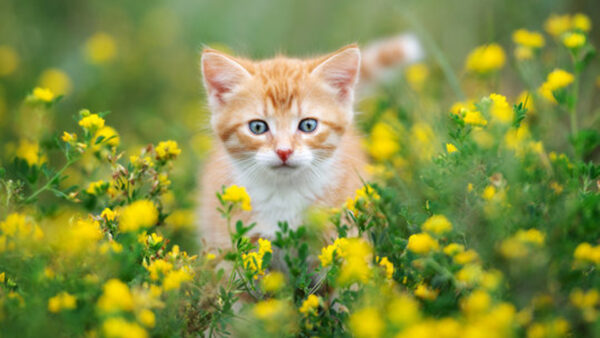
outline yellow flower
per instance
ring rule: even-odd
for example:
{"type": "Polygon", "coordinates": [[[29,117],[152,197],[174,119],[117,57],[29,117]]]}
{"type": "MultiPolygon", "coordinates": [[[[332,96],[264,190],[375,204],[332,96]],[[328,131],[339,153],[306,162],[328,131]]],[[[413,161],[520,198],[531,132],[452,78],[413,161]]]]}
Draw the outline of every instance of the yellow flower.
{"type": "Polygon", "coordinates": [[[117,216],[117,212],[114,211],[109,208],[106,208],[102,211],[100,216],[103,218],[107,221],[113,221],[115,220],[117,216]]]}
{"type": "Polygon", "coordinates": [[[300,313],[306,315],[311,313],[316,314],[316,311],[319,306],[320,300],[321,299],[313,294],[311,294],[304,301],[299,309],[300,313]]]}
{"type": "Polygon", "coordinates": [[[570,296],[570,300],[573,305],[579,308],[588,308],[593,307],[597,305],[600,299],[600,294],[598,290],[592,289],[586,292],[578,288],[576,288],[571,292],[570,296]]]}
{"type": "Polygon", "coordinates": [[[262,287],[265,292],[276,292],[280,290],[285,284],[285,276],[280,272],[275,271],[265,275],[261,282],[262,287]]]}
{"type": "Polygon", "coordinates": [[[546,21],[544,25],[545,30],[552,36],[557,37],[561,35],[570,29],[571,29],[572,25],[571,17],[568,15],[560,15],[552,14],[546,21]]]}
{"type": "Polygon", "coordinates": [[[138,313],[136,317],[137,317],[138,321],[148,328],[153,328],[155,325],[156,320],[155,317],[154,313],[150,310],[146,309],[143,309],[138,313]]]}
{"type": "Polygon", "coordinates": [[[94,146],[93,147],[94,150],[97,151],[101,148],[101,145],[105,144],[111,147],[117,147],[120,143],[120,137],[116,130],[109,126],[104,126],[99,129],[95,134],[93,141],[94,146]],[[96,144],[98,137],[103,137],[101,143],[96,144]]]}
{"type": "Polygon", "coordinates": [[[482,194],[482,198],[488,201],[492,200],[496,194],[496,190],[495,186],[491,185],[487,185],[482,194]]]}
{"type": "Polygon", "coordinates": [[[514,51],[514,55],[517,60],[529,60],[533,59],[534,54],[534,50],[532,48],[519,45],[519,46],[516,47],[514,51]]]}
{"type": "Polygon", "coordinates": [[[159,142],[155,149],[157,159],[162,160],[168,160],[176,158],[181,152],[181,149],[179,149],[177,142],[172,140],[164,141],[159,142]]]}
{"type": "Polygon", "coordinates": [[[35,87],[32,94],[35,99],[41,101],[46,102],[50,102],[54,100],[55,96],[55,95],[51,90],[47,88],[35,87]]]}
{"type": "Polygon", "coordinates": [[[130,311],[134,309],[134,299],[127,285],[118,279],[109,279],[104,285],[102,294],[98,300],[97,305],[98,310],[103,313],[109,313],[123,311],[130,311]]]}
{"type": "Polygon", "coordinates": [[[535,108],[533,100],[533,97],[530,92],[526,91],[522,91],[519,96],[516,102],[519,103],[523,103],[524,108],[528,109],[527,110],[527,114],[535,113],[535,108]]]}
{"type": "Polygon", "coordinates": [[[110,61],[115,58],[117,52],[117,48],[116,43],[113,37],[105,33],[99,32],[90,37],[86,42],[85,47],[85,51],[86,57],[89,62],[93,64],[101,64],[110,61]]]}
{"type": "Polygon", "coordinates": [[[382,317],[374,307],[365,307],[350,315],[349,322],[349,326],[354,336],[362,338],[380,337],[385,327],[384,321],[381,319],[382,317]]]}
{"type": "Polygon", "coordinates": [[[169,272],[165,277],[163,281],[163,287],[165,291],[167,291],[175,289],[179,289],[182,283],[192,280],[192,275],[187,271],[183,269],[175,270],[169,272]]]}
{"type": "Polygon", "coordinates": [[[104,127],[105,122],[103,118],[96,114],[87,114],[89,115],[83,117],[79,122],[79,125],[87,130],[96,130],[101,128],[104,127]]]}
{"type": "Polygon", "coordinates": [[[380,197],[376,191],[369,185],[365,185],[360,189],[356,189],[354,199],[348,198],[345,204],[344,207],[353,213],[357,212],[356,205],[359,201],[367,201],[372,200],[376,201],[380,199],[380,197]]]}
{"type": "Polygon", "coordinates": [[[156,259],[151,262],[148,266],[145,266],[148,271],[149,271],[151,280],[157,280],[162,276],[164,276],[168,274],[173,268],[173,264],[163,259],[156,259]]]}
{"type": "Polygon", "coordinates": [[[600,245],[593,246],[586,242],[579,244],[576,248],[574,252],[574,258],[579,261],[584,262],[589,262],[594,263],[600,265],[600,245]]]}
{"type": "Polygon", "coordinates": [[[242,255],[243,263],[244,267],[251,272],[256,274],[253,278],[257,279],[259,275],[264,275],[263,258],[266,253],[272,253],[271,245],[270,241],[265,239],[259,238],[258,243],[259,243],[259,247],[257,252],[252,252],[242,255]]]}
{"type": "Polygon", "coordinates": [[[435,300],[440,292],[437,290],[431,289],[428,285],[421,283],[416,287],[414,291],[414,295],[422,299],[429,300],[435,300]]]}
{"type": "Polygon", "coordinates": [[[504,66],[506,57],[503,48],[499,45],[495,43],[481,46],[476,48],[468,55],[466,63],[466,69],[469,71],[484,74],[499,70],[504,66]]]}
{"type": "Polygon", "coordinates": [[[392,126],[384,122],[378,122],[373,127],[370,134],[370,138],[367,149],[370,155],[377,161],[382,161],[389,160],[392,156],[398,152],[400,148],[397,134],[392,126]]]}
{"type": "Polygon", "coordinates": [[[390,262],[387,257],[382,257],[380,261],[379,259],[379,265],[385,268],[386,276],[387,279],[390,280],[393,278],[394,268],[394,267],[393,263],[390,262]]]}
{"type": "Polygon", "coordinates": [[[586,36],[580,33],[567,33],[562,40],[564,45],[568,48],[572,49],[576,49],[581,47],[585,44],[586,40],[586,36]]]}
{"type": "Polygon", "coordinates": [[[485,312],[490,308],[492,300],[489,294],[482,290],[475,290],[468,296],[460,300],[460,304],[463,311],[468,315],[472,315],[479,314],[485,312]]]}
{"type": "Polygon", "coordinates": [[[24,139],[20,141],[16,151],[16,157],[20,158],[26,161],[30,167],[36,165],[40,166],[47,161],[47,157],[42,154],[38,143],[34,141],[31,141],[24,139]]]}
{"type": "Polygon", "coordinates": [[[146,200],[139,200],[127,206],[120,211],[119,224],[119,229],[124,232],[137,231],[137,230],[155,225],[158,220],[158,212],[153,202],[146,200]]]}
{"type": "Polygon", "coordinates": [[[458,150],[456,146],[454,144],[450,143],[446,143],[446,149],[449,154],[456,152],[458,152],[458,150]]]}
{"type": "Polygon", "coordinates": [[[318,256],[322,266],[326,267],[334,263],[334,253],[336,257],[343,257],[344,253],[342,248],[346,245],[348,239],[344,238],[339,238],[334,241],[334,243],[326,247],[322,248],[321,255],[318,256]]]}
{"type": "Polygon", "coordinates": [[[572,24],[573,28],[580,30],[584,32],[589,32],[591,29],[591,21],[587,15],[580,13],[576,13],[572,18],[572,24]]]}
{"type": "Polygon", "coordinates": [[[11,237],[17,238],[23,240],[27,240],[32,239],[36,241],[43,239],[44,234],[40,227],[28,218],[25,214],[17,213],[10,213],[3,222],[0,222],[0,229],[2,233],[2,238],[6,241],[6,236],[11,237]]]}
{"type": "Polygon", "coordinates": [[[443,251],[446,255],[451,256],[453,256],[459,253],[464,252],[465,248],[464,245],[456,243],[451,243],[444,247],[443,251]]]}
{"type": "Polygon", "coordinates": [[[420,160],[429,160],[434,152],[434,145],[437,144],[436,139],[436,135],[435,133],[429,124],[422,122],[417,122],[411,127],[410,132],[410,144],[413,152],[418,156],[420,160]]]}
{"type": "Polygon", "coordinates": [[[420,91],[423,87],[424,84],[429,74],[429,70],[427,66],[423,63],[416,63],[411,65],[406,68],[405,73],[406,80],[411,87],[416,91],[420,91]]]}
{"type": "Polygon", "coordinates": [[[76,308],[76,297],[64,291],[49,299],[48,304],[48,309],[50,312],[57,313],[63,310],[68,310],[76,308]]]}
{"type": "Polygon", "coordinates": [[[263,320],[270,320],[276,317],[282,313],[282,312],[286,312],[287,305],[284,301],[275,299],[270,299],[263,301],[261,301],[255,304],[252,312],[256,318],[263,320]]]}
{"type": "Polygon", "coordinates": [[[251,203],[251,199],[247,192],[245,187],[239,187],[236,185],[231,185],[225,189],[225,192],[221,196],[222,200],[226,202],[230,202],[235,204],[240,203],[243,210],[248,211],[252,210],[251,203]]]}
{"type": "Polygon", "coordinates": [[[452,230],[452,225],[450,221],[443,215],[433,215],[424,222],[422,226],[422,230],[435,234],[439,235],[448,232],[452,230]]]}
{"type": "Polygon", "coordinates": [[[60,95],[65,95],[70,93],[72,89],[71,81],[67,74],[61,70],[55,68],[51,68],[46,70],[42,73],[40,77],[39,82],[40,87],[47,88],[53,92],[60,95]]]}
{"type": "Polygon", "coordinates": [[[148,333],[142,327],[135,323],[130,322],[120,317],[112,317],[103,322],[102,329],[105,337],[110,338],[148,338],[148,333]]]}
{"type": "Polygon", "coordinates": [[[498,121],[502,123],[510,123],[513,121],[514,113],[512,107],[508,103],[505,96],[497,94],[491,94],[489,97],[492,101],[490,112],[494,120],[498,121]]]}
{"type": "Polygon", "coordinates": [[[342,243],[342,247],[341,250],[343,254],[343,260],[337,282],[343,285],[348,285],[357,282],[365,283],[368,282],[371,276],[371,269],[368,263],[371,259],[372,248],[363,238],[352,238],[342,243]]]}
{"type": "Polygon", "coordinates": [[[515,43],[526,47],[535,48],[542,48],[545,44],[545,40],[542,34],[538,32],[530,31],[524,29],[520,29],[512,33],[512,38],[515,43]]]}
{"type": "Polygon", "coordinates": [[[19,57],[16,51],[10,46],[4,45],[0,45],[0,77],[9,75],[13,73],[18,67],[19,63],[19,57]]]}
{"type": "Polygon", "coordinates": [[[479,111],[466,111],[463,120],[466,124],[469,124],[475,126],[483,126],[487,125],[488,121],[484,118],[483,117],[479,111]]]}
{"type": "Polygon", "coordinates": [[[524,258],[529,252],[529,247],[540,247],[544,245],[545,235],[537,229],[531,229],[527,230],[519,230],[511,237],[501,242],[500,251],[504,257],[515,259],[516,258],[524,258]]]}
{"type": "Polygon", "coordinates": [[[524,243],[534,244],[535,245],[540,246],[544,245],[545,239],[545,234],[536,229],[530,229],[526,230],[519,230],[514,236],[516,239],[524,243]]]}
{"type": "Polygon", "coordinates": [[[476,262],[479,258],[478,253],[471,249],[466,251],[460,252],[455,254],[453,258],[454,262],[462,265],[471,263],[476,262]]]}
{"type": "Polygon", "coordinates": [[[61,137],[62,141],[68,143],[72,143],[76,141],[77,139],[77,135],[74,133],[67,133],[65,130],[63,133],[63,136],[61,137]]]}
{"type": "Polygon", "coordinates": [[[414,323],[419,320],[421,315],[419,309],[419,303],[412,297],[406,294],[399,294],[393,298],[389,305],[387,313],[389,318],[392,323],[396,324],[405,325],[414,323]]]}
{"type": "Polygon", "coordinates": [[[438,242],[427,233],[417,233],[419,234],[414,234],[410,236],[408,242],[407,249],[415,253],[420,254],[426,254],[431,251],[438,250],[439,246],[438,242]]]}
{"type": "Polygon", "coordinates": [[[108,184],[102,180],[98,180],[100,181],[91,182],[86,189],[85,192],[91,195],[95,195],[103,192],[108,186],[108,184]]]}

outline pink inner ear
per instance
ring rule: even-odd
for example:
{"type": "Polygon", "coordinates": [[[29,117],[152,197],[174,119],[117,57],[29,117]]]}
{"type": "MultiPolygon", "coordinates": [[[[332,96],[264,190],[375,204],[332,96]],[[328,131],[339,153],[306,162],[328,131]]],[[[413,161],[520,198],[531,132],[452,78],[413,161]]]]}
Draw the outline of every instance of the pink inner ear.
{"type": "Polygon", "coordinates": [[[250,75],[247,72],[241,65],[225,56],[212,52],[205,52],[202,57],[202,70],[204,81],[208,91],[208,95],[214,97],[221,105],[223,102],[223,95],[230,92],[247,77],[250,75]]]}
{"type": "Polygon", "coordinates": [[[315,70],[328,85],[338,90],[338,95],[341,100],[347,100],[351,95],[354,86],[357,81],[360,65],[360,51],[356,48],[348,48],[331,57],[318,66],[315,70]]]}

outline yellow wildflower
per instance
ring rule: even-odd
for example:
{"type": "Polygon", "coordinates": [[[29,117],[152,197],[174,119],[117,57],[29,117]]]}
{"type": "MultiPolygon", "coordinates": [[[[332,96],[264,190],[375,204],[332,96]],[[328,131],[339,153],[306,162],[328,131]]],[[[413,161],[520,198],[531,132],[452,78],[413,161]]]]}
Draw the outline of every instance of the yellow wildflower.
{"type": "Polygon", "coordinates": [[[53,92],[60,95],[65,95],[70,93],[72,89],[71,81],[67,74],[61,70],[56,68],[51,68],[44,71],[41,75],[39,81],[39,85],[43,88],[47,88],[53,92]]]}
{"type": "Polygon", "coordinates": [[[533,100],[533,96],[527,91],[522,91],[519,96],[516,102],[519,103],[523,103],[524,108],[528,109],[527,110],[527,114],[530,114],[535,112],[535,108],[533,100]]]}
{"type": "Polygon", "coordinates": [[[453,256],[459,253],[464,252],[465,248],[464,245],[456,243],[451,243],[444,247],[443,251],[446,255],[451,256],[453,256]]]}
{"type": "Polygon", "coordinates": [[[564,45],[568,48],[572,49],[576,49],[581,47],[585,44],[586,40],[586,36],[580,33],[567,33],[564,37],[562,41],[564,45]]]}
{"type": "Polygon", "coordinates": [[[148,338],[148,333],[142,327],[135,323],[130,322],[120,317],[113,317],[106,320],[102,325],[102,329],[105,337],[110,338],[148,338]]]}
{"type": "Polygon", "coordinates": [[[545,45],[545,41],[543,36],[540,32],[529,31],[525,29],[519,29],[513,33],[512,38],[515,43],[526,47],[535,48],[540,48],[545,45]]]}
{"type": "Polygon", "coordinates": [[[600,265],[600,245],[593,246],[588,243],[584,242],[584,243],[579,244],[576,248],[574,252],[574,257],[577,261],[584,262],[590,262],[595,264],[600,265]]]}
{"type": "Polygon", "coordinates": [[[108,184],[102,180],[98,180],[100,181],[91,182],[85,191],[89,194],[92,195],[96,195],[103,192],[108,186],[108,184]]]}
{"type": "Polygon", "coordinates": [[[362,338],[380,337],[385,327],[382,317],[374,307],[365,307],[350,315],[349,322],[349,326],[354,336],[362,338]]]}
{"type": "Polygon", "coordinates": [[[393,274],[395,269],[393,263],[390,262],[387,257],[382,257],[380,261],[379,259],[379,265],[385,268],[386,276],[387,279],[390,280],[393,278],[393,274]]]}
{"type": "Polygon", "coordinates": [[[461,252],[456,253],[453,258],[454,262],[462,265],[471,263],[476,262],[479,258],[478,254],[474,250],[470,249],[469,250],[461,252]]]}
{"type": "Polygon", "coordinates": [[[406,80],[411,87],[416,91],[420,91],[423,87],[424,84],[429,74],[429,70],[427,66],[423,63],[416,63],[411,65],[406,68],[405,73],[406,80]]]}
{"type": "Polygon", "coordinates": [[[300,313],[306,315],[311,313],[316,314],[316,311],[319,306],[320,300],[321,299],[313,294],[311,294],[304,301],[299,309],[300,313]]]}
{"type": "Polygon", "coordinates": [[[258,302],[254,306],[252,311],[255,317],[262,320],[271,320],[281,314],[287,312],[287,305],[284,301],[275,299],[270,299],[258,302]]]}
{"type": "Polygon", "coordinates": [[[400,147],[397,134],[393,127],[387,123],[383,122],[378,122],[373,127],[370,134],[369,141],[367,149],[370,155],[377,161],[383,161],[388,160],[399,151],[400,147]]]}
{"type": "Polygon", "coordinates": [[[42,153],[38,143],[34,141],[31,141],[24,139],[20,141],[16,151],[16,157],[20,158],[26,161],[30,167],[36,165],[40,166],[47,161],[47,157],[44,155],[42,153]]]}
{"type": "Polygon", "coordinates": [[[487,185],[482,194],[482,198],[488,201],[492,200],[496,194],[496,190],[495,186],[491,185],[487,185]]]}
{"type": "Polygon", "coordinates": [[[458,150],[456,146],[454,144],[450,143],[446,143],[446,149],[447,153],[452,154],[450,153],[458,152],[458,150]]]}
{"type": "Polygon", "coordinates": [[[545,234],[536,229],[529,229],[527,230],[519,230],[514,236],[516,239],[522,242],[532,244],[539,246],[543,245],[545,241],[545,234]]]}
{"type": "Polygon", "coordinates": [[[421,283],[416,287],[414,291],[414,295],[422,299],[429,300],[435,300],[439,294],[439,290],[435,290],[430,288],[427,284],[421,283]]]}
{"type": "Polygon", "coordinates": [[[94,139],[93,137],[94,149],[95,151],[99,150],[102,144],[105,144],[111,147],[117,147],[120,143],[120,137],[116,130],[109,126],[104,126],[99,129],[95,134],[94,139]],[[103,137],[102,141],[98,144],[96,144],[99,137],[103,137]]]}
{"type": "Polygon", "coordinates": [[[245,187],[240,187],[236,185],[231,185],[225,189],[225,192],[221,196],[222,200],[226,202],[230,202],[235,204],[240,203],[242,210],[248,211],[252,210],[251,202],[251,198],[248,194],[245,187]]]}
{"type": "Polygon", "coordinates": [[[113,37],[103,32],[99,32],[90,37],[86,42],[85,47],[85,51],[86,57],[89,62],[93,64],[99,64],[104,63],[110,61],[115,58],[117,52],[117,48],[116,43],[113,37]]]}
{"type": "Polygon", "coordinates": [[[437,144],[436,139],[436,135],[434,131],[431,126],[427,123],[421,122],[417,122],[411,127],[410,132],[410,143],[412,151],[418,156],[420,160],[429,160],[434,153],[434,145],[437,144]]]}
{"type": "Polygon", "coordinates": [[[532,48],[519,45],[514,50],[514,55],[517,60],[530,60],[532,59],[534,55],[534,51],[532,48]]]}
{"type": "Polygon", "coordinates": [[[123,208],[119,217],[119,229],[124,232],[136,231],[142,228],[149,227],[155,225],[158,220],[158,212],[153,202],[146,200],[139,200],[123,208]]]}
{"type": "Polygon", "coordinates": [[[163,259],[157,259],[152,261],[149,265],[145,266],[148,271],[149,271],[151,280],[157,280],[162,276],[166,276],[173,268],[173,264],[163,259]]]}
{"type": "Polygon", "coordinates": [[[177,141],[169,140],[167,141],[162,141],[155,147],[156,156],[158,160],[168,160],[176,158],[181,152],[181,149],[179,149],[177,141]]]}
{"type": "Polygon", "coordinates": [[[68,310],[76,308],[76,297],[64,291],[49,299],[48,304],[48,311],[55,313],[59,312],[63,310],[68,310]]]}
{"type": "Polygon", "coordinates": [[[478,314],[485,312],[490,308],[492,300],[489,294],[482,290],[475,290],[468,296],[464,298],[460,301],[461,308],[467,315],[471,315],[478,314]]]}
{"type": "Polygon", "coordinates": [[[101,128],[104,127],[105,121],[103,118],[96,114],[87,114],[89,115],[83,117],[79,122],[79,125],[87,130],[96,130],[101,128]]]}
{"type": "Polygon", "coordinates": [[[506,57],[503,48],[499,45],[495,43],[481,46],[476,48],[468,55],[466,63],[466,70],[474,72],[484,74],[499,70],[504,66],[506,57]]]}
{"type": "Polygon", "coordinates": [[[580,13],[576,13],[572,18],[572,24],[573,28],[580,30],[584,32],[589,32],[591,29],[591,25],[592,27],[591,21],[587,15],[580,13]]]}
{"type": "Polygon", "coordinates": [[[163,281],[163,287],[165,291],[167,291],[175,289],[179,289],[182,283],[192,280],[192,274],[187,271],[183,269],[173,270],[168,273],[165,277],[163,281]]]}
{"type": "Polygon", "coordinates": [[[142,309],[136,316],[139,322],[143,324],[145,326],[149,328],[153,328],[155,325],[156,321],[154,313],[150,310],[146,309],[142,309]]]}
{"type": "Polygon", "coordinates": [[[345,204],[345,208],[354,213],[356,212],[356,204],[360,201],[365,201],[372,200],[376,201],[380,199],[380,197],[376,191],[369,185],[365,185],[360,189],[356,189],[354,199],[348,198],[345,204]]]}
{"type": "Polygon", "coordinates": [[[47,88],[35,87],[32,94],[34,98],[40,101],[46,102],[50,102],[53,101],[56,96],[55,95],[51,90],[47,88]]]}
{"type": "Polygon", "coordinates": [[[479,111],[466,111],[464,117],[463,116],[463,121],[467,124],[475,126],[483,126],[487,125],[488,121],[484,118],[483,117],[479,111]]]}
{"type": "Polygon", "coordinates": [[[572,27],[571,17],[568,15],[560,15],[552,14],[546,21],[544,25],[545,30],[552,36],[557,37],[561,35],[567,31],[572,27]]]}
{"type": "Polygon", "coordinates": [[[63,135],[61,138],[63,142],[70,143],[75,142],[77,139],[77,135],[74,133],[69,133],[65,131],[64,130],[63,135]]]}
{"type": "Polygon", "coordinates": [[[18,238],[23,240],[27,239],[40,240],[44,237],[44,234],[40,227],[32,221],[25,215],[20,213],[10,213],[3,222],[0,222],[0,229],[2,233],[2,238],[6,239],[6,236],[11,237],[18,238]]]}
{"type": "Polygon", "coordinates": [[[107,221],[111,221],[115,220],[117,216],[117,212],[114,211],[109,208],[105,208],[101,213],[101,215],[99,215],[107,221]]]}
{"type": "Polygon", "coordinates": [[[131,311],[134,307],[134,299],[127,285],[118,279],[109,279],[104,285],[102,294],[98,300],[97,305],[98,310],[103,313],[109,313],[121,311],[131,311]]]}
{"type": "Polygon", "coordinates": [[[0,45],[0,77],[9,75],[13,73],[18,67],[19,63],[19,57],[16,51],[10,46],[4,45],[0,45]]]}
{"type": "Polygon", "coordinates": [[[346,245],[348,239],[344,238],[339,238],[334,241],[334,243],[323,248],[322,249],[321,253],[318,257],[323,267],[326,267],[334,263],[334,253],[336,257],[344,257],[344,252],[342,248],[346,245]]]}
{"type": "Polygon", "coordinates": [[[280,272],[274,271],[264,276],[261,282],[262,287],[264,291],[269,292],[276,292],[280,290],[285,284],[285,276],[280,272]]]}
{"type": "Polygon", "coordinates": [[[242,255],[243,264],[246,269],[255,274],[254,278],[257,279],[259,275],[264,275],[263,258],[266,253],[272,253],[271,245],[270,241],[265,239],[259,238],[258,243],[259,243],[259,247],[257,252],[252,252],[242,255]]]}
{"type": "Polygon", "coordinates": [[[399,294],[393,298],[389,305],[387,313],[389,318],[392,323],[404,325],[411,324],[418,321],[421,315],[419,309],[419,303],[412,297],[406,294],[399,294]]]}
{"type": "Polygon", "coordinates": [[[507,124],[512,122],[514,117],[514,113],[512,107],[508,103],[505,97],[501,95],[497,94],[491,94],[489,97],[492,101],[490,112],[493,118],[498,122],[507,124]]]}
{"type": "Polygon", "coordinates": [[[439,246],[438,242],[427,233],[417,233],[419,234],[414,234],[410,236],[408,242],[407,249],[415,253],[420,254],[426,254],[431,251],[438,250],[439,246]]]}
{"type": "Polygon", "coordinates": [[[433,215],[426,220],[423,224],[421,228],[425,231],[439,235],[448,232],[452,230],[452,225],[450,221],[443,215],[433,215]]]}

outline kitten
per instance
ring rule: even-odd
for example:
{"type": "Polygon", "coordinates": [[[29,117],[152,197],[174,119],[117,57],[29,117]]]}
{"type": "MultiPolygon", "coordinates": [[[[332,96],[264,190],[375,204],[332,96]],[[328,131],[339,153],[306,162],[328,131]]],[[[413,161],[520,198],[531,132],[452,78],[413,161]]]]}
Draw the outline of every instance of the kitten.
{"type": "Polygon", "coordinates": [[[355,88],[361,71],[370,76],[389,66],[420,57],[415,51],[414,38],[403,36],[379,42],[366,50],[366,62],[361,62],[361,53],[357,45],[352,44],[326,56],[305,60],[282,57],[261,61],[253,61],[228,55],[212,49],[205,49],[202,54],[201,67],[211,113],[211,124],[217,140],[212,153],[203,171],[200,217],[200,231],[207,247],[225,248],[230,246],[229,234],[224,220],[217,211],[218,200],[214,193],[224,186],[235,184],[246,188],[252,200],[253,211],[236,214],[247,224],[258,223],[249,236],[272,237],[277,230],[277,221],[287,221],[293,229],[302,223],[303,212],[311,205],[339,206],[362,185],[361,177],[366,178],[364,170],[367,161],[362,149],[360,135],[353,125],[355,88]]]}

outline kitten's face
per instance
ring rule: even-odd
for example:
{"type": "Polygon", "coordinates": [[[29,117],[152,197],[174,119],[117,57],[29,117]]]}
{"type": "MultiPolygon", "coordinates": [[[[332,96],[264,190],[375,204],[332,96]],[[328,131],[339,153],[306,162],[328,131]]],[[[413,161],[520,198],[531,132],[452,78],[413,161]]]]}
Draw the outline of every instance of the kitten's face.
{"type": "Polygon", "coordinates": [[[202,57],[203,75],[212,112],[212,126],[236,165],[244,170],[255,171],[262,175],[291,176],[313,169],[332,157],[353,118],[352,106],[354,86],[357,80],[360,64],[360,53],[357,47],[350,46],[323,58],[312,60],[303,60],[280,58],[259,62],[237,59],[213,50],[205,50],[202,57]]]}

